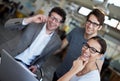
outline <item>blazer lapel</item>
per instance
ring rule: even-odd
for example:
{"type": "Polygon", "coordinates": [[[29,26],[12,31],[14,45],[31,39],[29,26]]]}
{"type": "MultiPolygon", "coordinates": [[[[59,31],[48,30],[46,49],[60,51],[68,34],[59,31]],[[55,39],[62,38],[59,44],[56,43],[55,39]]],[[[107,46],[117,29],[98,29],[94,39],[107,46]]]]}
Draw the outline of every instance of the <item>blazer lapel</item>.
{"type": "Polygon", "coordinates": [[[44,25],[44,23],[42,24],[36,24],[39,26],[36,26],[36,31],[32,39],[32,43],[38,35],[42,29],[44,25]]]}
{"type": "Polygon", "coordinates": [[[56,38],[56,34],[54,33],[50,40],[44,49],[41,55],[40,56],[40,57],[44,55],[49,54],[47,52],[52,49],[54,49],[50,46],[56,45],[55,42],[56,44],[55,40],[58,40],[56,38]]]}

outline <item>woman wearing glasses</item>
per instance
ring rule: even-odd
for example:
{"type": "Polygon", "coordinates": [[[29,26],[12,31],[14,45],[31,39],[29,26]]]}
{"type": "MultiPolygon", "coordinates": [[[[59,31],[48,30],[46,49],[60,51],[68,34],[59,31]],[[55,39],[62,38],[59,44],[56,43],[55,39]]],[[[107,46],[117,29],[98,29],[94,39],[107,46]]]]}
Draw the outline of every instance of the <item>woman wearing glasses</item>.
{"type": "Polygon", "coordinates": [[[107,46],[105,40],[98,36],[96,36],[91,38],[86,42],[88,43],[84,43],[82,49],[82,51],[80,57],[74,61],[71,69],[58,80],[59,81],[100,81],[100,77],[98,65],[97,66],[96,60],[101,58],[104,53],[105,53],[107,46]],[[84,74],[84,69],[85,71],[84,67],[85,69],[90,63],[91,67],[89,66],[90,71],[88,73],[84,74]]]}

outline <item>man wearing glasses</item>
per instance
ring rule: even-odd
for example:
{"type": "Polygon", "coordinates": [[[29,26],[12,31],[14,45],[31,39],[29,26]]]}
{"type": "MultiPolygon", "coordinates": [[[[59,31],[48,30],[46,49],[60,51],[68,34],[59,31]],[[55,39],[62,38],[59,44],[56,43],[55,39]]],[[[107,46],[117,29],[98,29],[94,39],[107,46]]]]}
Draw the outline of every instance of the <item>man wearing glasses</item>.
{"type": "MultiPolygon", "coordinates": [[[[72,66],[73,61],[78,58],[81,53],[82,45],[83,47],[83,42],[85,42],[89,39],[95,36],[97,36],[99,29],[100,31],[104,22],[104,16],[103,12],[102,12],[98,9],[94,9],[93,11],[88,14],[85,25],[85,28],[77,27],[71,31],[63,41],[63,43],[61,47],[62,48],[57,51],[58,52],[60,51],[68,45],[68,49],[66,55],[63,60],[63,61],[60,66],[59,65],[55,72],[53,77],[53,81],[56,81],[67,72],[69,71],[72,66]]],[[[97,63],[98,66],[101,71],[101,68],[103,64],[103,60],[98,60],[97,63]]],[[[86,68],[85,67],[86,71],[85,69],[83,73],[86,73],[90,71],[92,69],[86,68]]],[[[86,64],[86,66],[92,67],[91,66],[90,62],[87,66],[86,64]]]]}
{"type": "Polygon", "coordinates": [[[66,13],[65,12],[62,8],[58,7],[54,7],[49,13],[48,17],[47,17],[43,15],[36,15],[31,17],[25,18],[17,18],[8,20],[5,24],[5,27],[11,29],[21,30],[23,32],[21,36],[21,40],[19,42],[17,46],[12,52],[13,56],[15,56],[15,59],[21,63],[22,64],[29,68],[33,73],[45,62],[47,56],[49,55],[58,49],[61,45],[61,41],[59,37],[55,31],[61,24],[65,22],[66,17],[66,13]]]}

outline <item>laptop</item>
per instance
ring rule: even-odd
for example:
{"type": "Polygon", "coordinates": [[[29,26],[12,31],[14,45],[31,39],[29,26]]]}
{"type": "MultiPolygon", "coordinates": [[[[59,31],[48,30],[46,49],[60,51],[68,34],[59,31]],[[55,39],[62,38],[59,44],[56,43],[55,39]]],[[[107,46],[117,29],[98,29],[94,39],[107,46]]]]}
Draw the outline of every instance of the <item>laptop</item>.
{"type": "Polygon", "coordinates": [[[1,56],[1,60],[0,64],[1,62],[0,67],[0,81],[38,81],[38,79],[36,79],[33,75],[31,71],[26,68],[22,66],[21,65],[21,64],[16,61],[6,50],[2,49],[1,54],[0,52],[1,56]]]}

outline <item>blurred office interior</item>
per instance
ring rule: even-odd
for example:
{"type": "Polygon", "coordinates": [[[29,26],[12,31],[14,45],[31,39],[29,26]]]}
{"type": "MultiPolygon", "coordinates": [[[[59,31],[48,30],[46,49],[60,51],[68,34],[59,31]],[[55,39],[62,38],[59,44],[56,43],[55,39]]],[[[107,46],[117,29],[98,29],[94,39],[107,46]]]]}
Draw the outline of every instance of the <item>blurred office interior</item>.
{"type": "MultiPolygon", "coordinates": [[[[86,16],[92,9],[96,8],[100,7],[99,8],[104,10],[106,15],[104,25],[101,31],[99,31],[99,34],[102,35],[107,42],[107,47],[108,45],[107,51],[105,56],[105,60],[101,73],[101,81],[120,81],[120,13],[119,15],[120,9],[120,0],[0,0],[0,49],[3,49],[10,50],[17,44],[17,40],[19,40],[19,33],[21,32],[15,31],[6,30],[5,31],[4,26],[5,21],[11,18],[19,18],[28,17],[37,14],[43,14],[47,15],[48,13],[51,9],[52,8],[56,6],[60,6],[60,7],[64,8],[67,13],[67,17],[66,21],[60,28],[60,30],[64,30],[66,32],[63,34],[67,35],[73,28],[78,27],[84,27],[84,24],[86,16]],[[14,40],[14,44],[13,42],[14,40]]],[[[53,73],[55,69],[60,63],[64,57],[64,54],[61,58],[61,56],[50,56],[48,60],[43,66],[44,72],[47,75],[44,75],[48,78],[42,81],[50,81],[52,77],[53,76],[49,73],[51,72],[53,73]],[[50,65],[50,69],[49,67],[50,65]]],[[[61,33],[60,36],[62,36],[61,33]]],[[[62,52],[65,53],[65,51],[62,52]]]]}

